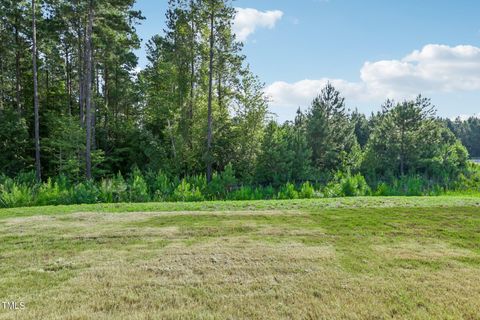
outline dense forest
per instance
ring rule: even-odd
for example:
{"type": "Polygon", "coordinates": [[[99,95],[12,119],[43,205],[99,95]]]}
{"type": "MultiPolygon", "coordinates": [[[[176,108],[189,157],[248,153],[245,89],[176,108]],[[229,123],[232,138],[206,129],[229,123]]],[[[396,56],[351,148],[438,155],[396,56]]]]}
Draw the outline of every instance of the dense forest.
{"type": "Polygon", "coordinates": [[[141,12],[134,10],[134,0],[97,1],[89,0],[1,0],[0,5],[0,203],[6,206],[51,203],[94,202],[242,198],[310,197],[314,195],[421,194],[461,189],[478,189],[480,177],[478,168],[468,161],[469,157],[480,157],[480,118],[450,120],[439,118],[429,99],[421,96],[409,101],[386,101],[378,112],[368,116],[347,108],[342,94],[329,84],[322,88],[309,106],[301,106],[294,120],[279,124],[269,110],[263,83],[251,70],[232,29],[235,9],[228,0],[170,0],[165,29],[147,42],[148,65],[138,72],[135,51],[141,44],[135,28],[143,19],[141,12]]]}

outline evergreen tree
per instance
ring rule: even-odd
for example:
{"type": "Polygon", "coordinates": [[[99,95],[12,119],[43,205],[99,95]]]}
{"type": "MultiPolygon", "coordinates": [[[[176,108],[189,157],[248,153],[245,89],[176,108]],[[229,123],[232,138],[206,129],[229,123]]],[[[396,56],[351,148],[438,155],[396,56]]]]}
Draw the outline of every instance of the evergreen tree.
{"type": "Polygon", "coordinates": [[[306,128],[308,145],[312,151],[312,160],[314,168],[322,175],[332,173],[341,169],[342,159],[345,153],[348,153],[355,142],[354,129],[349,119],[346,109],[344,99],[336,89],[329,83],[321,90],[321,94],[313,100],[311,107],[307,113],[307,121],[306,128]]]}
{"type": "Polygon", "coordinates": [[[271,121],[267,126],[261,148],[261,152],[258,158],[258,162],[256,170],[256,178],[257,182],[264,185],[271,184],[275,186],[278,186],[290,181],[291,177],[292,161],[295,153],[289,148],[286,136],[288,131],[283,127],[278,125],[275,121],[271,121]]]}
{"type": "MultiPolygon", "coordinates": [[[[455,145],[457,141],[451,131],[441,122],[434,117],[436,112],[429,99],[418,96],[416,100],[397,103],[388,100],[383,106],[381,115],[377,119],[366,148],[366,153],[363,167],[370,176],[377,177],[399,177],[409,174],[427,174],[436,160],[449,162],[444,153],[448,149],[452,151],[451,146],[455,145]]],[[[463,153],[461,148],[449,156],[464,158],[458,152],[463,153]]],[[[465,166],[466,159],[461,161],[460,166],[465,166]]]]}
{"type": "Polygon", "coordinates": [[[354,110],[350,116],[354,127],[354,131],[357,141],[362,148],[365,146],[368,140],[370,133],[370,125],[365,114],[361,113],[357,110],[354,110]]]}
{"type": "Polygon", "coordinates": [[[306,132],[306,118],[299,108],[297,111],[293,125],[289,126],[289,132],[288,136],[289,140],[289,144],[288,148],[293,151],[293,157],[291,167],[291,179],[294,181],[301,182],[311,180],[313,171],[311,163],[312,150],[308,147],[306,132]]]}

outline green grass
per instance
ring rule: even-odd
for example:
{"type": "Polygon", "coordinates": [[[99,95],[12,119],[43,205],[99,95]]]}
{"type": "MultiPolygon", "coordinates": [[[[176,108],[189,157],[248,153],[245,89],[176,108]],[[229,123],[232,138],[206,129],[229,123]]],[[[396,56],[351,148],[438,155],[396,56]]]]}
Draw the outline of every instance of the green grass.
{"type": "Polygon", "coordinates": [[[67,206],[7,209],[0,210],[0,301],[25,302],[25,310],[4,310],[0,303],[0,319],[277,319],[480,319],[480,199],[476,197],[386,198],[379,197],[281,201],[124,204],[67,206]]]}

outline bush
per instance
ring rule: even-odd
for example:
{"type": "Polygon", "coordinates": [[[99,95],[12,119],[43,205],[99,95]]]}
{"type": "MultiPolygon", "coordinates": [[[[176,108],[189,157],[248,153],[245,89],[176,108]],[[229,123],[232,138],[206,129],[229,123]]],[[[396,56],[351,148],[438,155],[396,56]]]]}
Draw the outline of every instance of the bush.
{"type": "Polygon", "coordinates": [[[203,201],[204,197],[201,192],[199,188],[200,187],[192,187],[192,185],[185,180],[187,179],[182,179],[181,183],[178,185],[174,192],[172,197],[174,201],[192,202],[199,201],[203,201]]]}
{"type": "Polygon", "coordinates": [[[3,183],[0,187],[0,207],[8,208],[27,206],[35,205],[34,204],[33,188],[26,185],[19,184],[14,181],[10,179],[3,183]]]}
{"type": "Polygon", "coordinates": [[[141,173],[139,169],[134,169],[131,177],[129,180],[128,191],[129,189],[129,202],[149,202],[150,198],[147,184],[141,173]]]}
{"type": "Polygon", "coordinates": [[[346,174],[340,172],[336,174],[334,179],[325,187],[324,191],[325,197],[344,197],[365,196],[370,194],[370,188],[367,183],[364,177],[360,174],[352,175],[348,173],[346,174]]]}
{"type": "Polygon", "coordinates": [[[465,192],[471,193],[475,193],[480,192],[480,164],[472,163],[468,163],[466,170],[459,174],[456,180],[453,184],[454,189],[465,192]]]}
{"type": "Polygon", "coordinates": [[[299,195],[299,194],[292,183],[288,183],[281,187],[277,197],[279,199],[298,199],[299,195]]]}
{"type": "Polygon", "coordinates": [[[225,167],[224,171],[219,174],[213,174],[212,181],[208,184],[207,191],[207,195],[209,199],[215,200],[226,199],[228,194],[232,191],[237,182],[233,168],[233,167],[230,163],[225,167]]]}
{"type": "Polygon", "coordinates": [[[312,185],[308,181],[304,183],[303,183],[301,187],[299,195],[301,199],[302,198],[309,199],[314,197],[315,193],[315,191],[312,185]]]}
{"type": "Polygon", "coordinates": [[[389,183],[383,182],[379,183],[374,193],[375,196],[411,196],[434,195],[438,195],[444,193],[443,188],[439,185],[430,181],[424,177],[418,176],[405,176],[398,179],[394,179],[389,183]]]}
{"type": "Polygon", "coordinates": [[[119,173],[111,179],[102,179],[100,183],[99,192],[99,201],[106,203],[114,203],[126,201],[130,198],[129,197],[127,191],[128,187],[122,175],[119,173]]]}
{"type": "Polygon", "coordinates": [[[333,178],[323,189],[321,185],[314,186],[309,182],[305,182],[297,187],[289,182],[277,189],[270,185],[266,186],[253,186],[247,185],[236,188],[237,182],[233,168],[229,163],[223,172],[214,174],[211,184],[207,184],[205,175],[197,175],[186,177],[181,180],[177,177],[170,177],[161,171],[157,173],[147,172],[144,177],[139,169],[134,169],[127,183],[120,173],[111,178],[105,178],[98,182],[89,181],[73,185],[66,176],[60,176],[55,179],[49,179],[43,183],[35,183],[35,175],[31,172],[22,173],[13,179],[0,174],[0,207],[14,207],[38,205],[54,205],[65,204],[133,202],[164,201],[202,201],[206,199],[217,200],[223,199],[236,200],[289,199],[323,197],[347,197],[371,195],[380,196],[412,196],[450,194],[480,195],[480,166],[473,163],[468,163],[455,179],[448,180],[427,178],[426,176],[414,175],[395,178],[392,174],[384,181],[372,180],[376,185],[373,193],[362,174],[338,173],[333,178]]]}
{"type": "Polygon", "coordinates": [[[269,189],[272,187],[262,188],[254,188],[250,186],[243,186],[238,189],[230,192],[226,195],[228,200],[261,200],[273,197],[274,192],[273,189],[269,189]]]}
{"type": "Polygon", "coordinates": [[[156,174],[152,172],[147,172],[145,180],[146,180],[148,185],[150,194],[152,195],[153,200],[158,201],[165,201],[169,199],[173,192],[175,188],[173,183],[168,176],[160,170],[156,174]]]}
{"type": "Polygon", "coordinates": [[[238,189],[233,191],[233,192],[228,193],[227,198],[229,200],[255,200],[255,191],[252,187],[248,186],[243,186],[238,189]]]}
{"type": "Polygon", "coordinates": [[[94,182],[90,181],[85,181],[87,182],[77,184],[74,188],[70,190],[70,203],[75,204],[90,204],[97,203],[99,198],[99,191],[94,182]]]}
{"type": "MultiPolygon", "coordinates": [[[[51,205],[70,204],[70,198],[69,191],[67,187],[65,182],[54,182],[49,178],[46,183],[43,183],[38,189],[35,202],[35,205],[51,205]]],[[[61,181],[64,179],[60,178],[58,179],[61,181]]]]}
{"type": "MultiPolygon", "coordinates": [[[[15,178],[15,180],[17,184],[27,186],[33,189],[37,186],[36,175],[35,171],[28,171],[26,172],[22,172],[18,174],[15,178]]],[[[63,177],[61,176],[58,178],[60,179],[63,177]]]]}
{"type": "Polygon", "coordinates": [[[190,184],[192,189],[198,189],[201,193],[205,195],[207,193],[207,189],[208,187],[207,182],[206,175],[202,174],[200,175],[195,175],[186,177],[186,181],[190,184]]]}

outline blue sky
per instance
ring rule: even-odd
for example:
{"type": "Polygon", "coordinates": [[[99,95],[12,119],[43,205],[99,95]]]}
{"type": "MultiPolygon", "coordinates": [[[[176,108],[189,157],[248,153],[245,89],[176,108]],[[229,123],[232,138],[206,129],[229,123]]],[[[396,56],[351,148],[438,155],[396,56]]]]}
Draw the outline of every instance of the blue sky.
{"type": "MultiPolygon", "coordinates": [[[[451,117],[478,114],[480,110],[480,47],[480,21],[478,17],[480,10],[480,1],[468,0],[416,0],[236,0],[233,6],[244,9],[248,8],[256,10],[240,10],[237,28],[246,40],[244,52],[252,69],[266,83],[266,91],[271,99],[271,110],[276,113],[281,121],[292,118],[297,107],[306,108],[325,82],[330,81],[343,93],[350,108],[357,108],[366,113],[377,110],[387,96],[399,100],[411,97],[418,93],[431,97],[441,116],[451,117]]],[[[137,29],[140,36],[144,41],[164,29],[167,1],[147,0],[137,0],[136,8],[140,9],[146,18],[137,29]]],[[[141,66],[145,66],[144,49],[138,51],[141,66]]]]}

